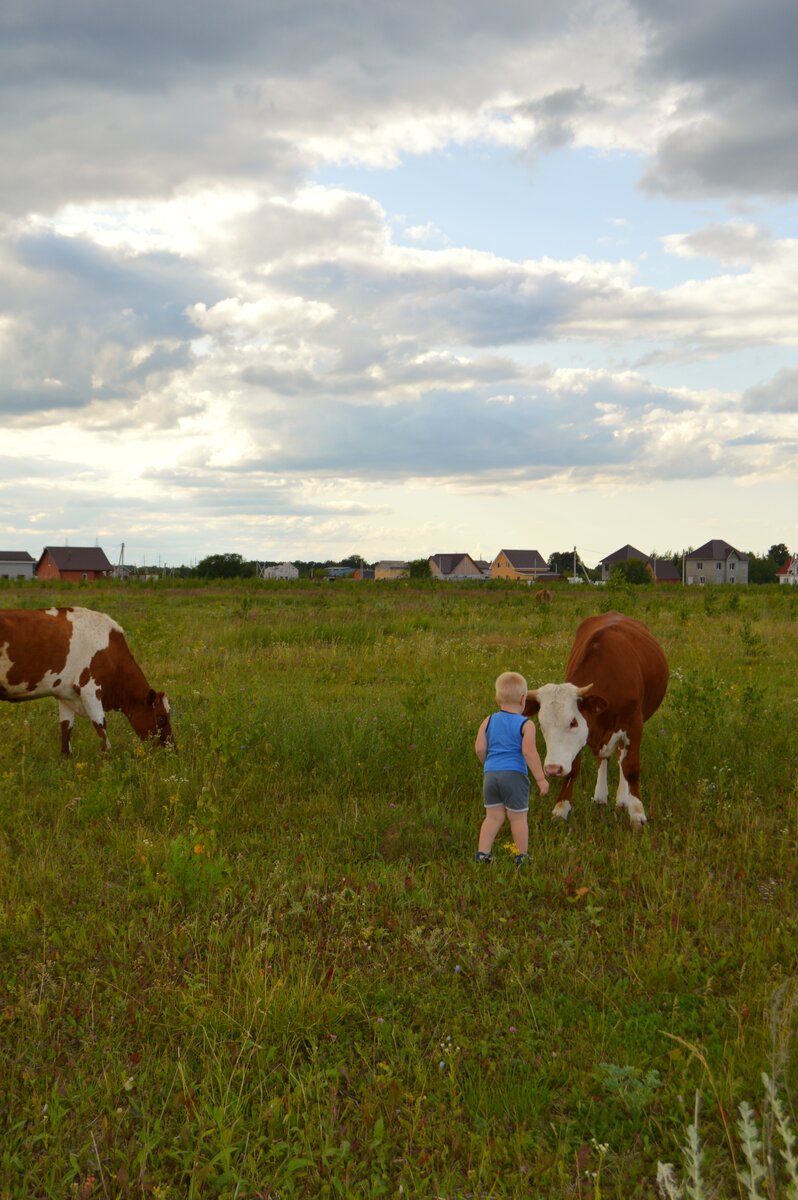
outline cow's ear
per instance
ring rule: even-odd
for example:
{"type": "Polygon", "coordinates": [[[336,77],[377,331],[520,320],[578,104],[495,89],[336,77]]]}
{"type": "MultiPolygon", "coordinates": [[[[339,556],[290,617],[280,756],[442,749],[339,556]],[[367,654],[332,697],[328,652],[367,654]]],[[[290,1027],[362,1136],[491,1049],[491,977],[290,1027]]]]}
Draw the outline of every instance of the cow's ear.
{"type": "Polygon", "coordinates": [[[533,690],[528,691],[523,712],[523,716],[531,717],[538,713],[540,706],[537,696],[537,693],[533,690]]]}
{"type": "Polygon", "coordinates": [[[155,690],[151,688],[148,692],[146,702],[148,706],[153,707],[155,706],[156,698],[156,694],[155,690]]]}
{"type": "Polygon", "coordinates": [[[596,715],[604,711],[607,707],[607,700],[600,696],[591,694],[583,696],[578,699],[578,705],[583,712],[590,712],[596,715]]]}

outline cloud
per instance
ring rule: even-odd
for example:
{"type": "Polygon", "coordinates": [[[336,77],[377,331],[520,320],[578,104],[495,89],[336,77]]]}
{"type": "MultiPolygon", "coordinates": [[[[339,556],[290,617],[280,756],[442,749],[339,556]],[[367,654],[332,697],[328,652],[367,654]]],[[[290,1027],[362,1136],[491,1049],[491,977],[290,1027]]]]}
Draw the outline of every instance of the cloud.
{"type": "Polygon", "coordinates": [[[673,195],[731,194],[777,196],[795,195],[798,185],[798,161],[794,152],[798,130],[798,73],[795,69],[794,48],[798,41],[798,10],[792,0],[765,0],[753,6],[742,0],[709,0],[699,5],[683,0],[664,6],[653,0],[635,0],[635,5],[647,27],[649,44],[644,67],[653,77],[672,84],[680,81],[690,87],[689,101],[661,141],[645,180],[646,187],[673,195]]]}
{"type": "Polygon", "coordinates": [[[769,233],[753,223],[735,221],[722,224],[711,224],[689,234],[672,234],[664,236],[661,240],[667,252],[685,258],[705,256],[715,258],[725,265],[739,265],[748,266],[767,262],[773,259],[778,252],[778,247],[769,233]]]}
{"type": "Polygon", "coordinates": [[[784,413],[798,413],[798,368],[780,370],[768,383],[749,388],[743,394],[742,401],[744,409],[749,412],[784,413]]]}

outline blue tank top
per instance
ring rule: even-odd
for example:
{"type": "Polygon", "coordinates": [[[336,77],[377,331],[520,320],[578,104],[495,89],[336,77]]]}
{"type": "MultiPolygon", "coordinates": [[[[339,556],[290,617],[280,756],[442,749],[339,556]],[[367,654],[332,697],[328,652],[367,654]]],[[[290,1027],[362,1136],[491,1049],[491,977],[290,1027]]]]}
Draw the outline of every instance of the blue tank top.
{"type": "Polygon", "coordinates": [[[501,771],[505,770],[516,771],[528,776],[528,767],[521,748],[524,727],[529,719],[523,715],[499,711],[491,715],[485,732],[488,744],[488,751],[484,765],[484,771],[501,771]]]}

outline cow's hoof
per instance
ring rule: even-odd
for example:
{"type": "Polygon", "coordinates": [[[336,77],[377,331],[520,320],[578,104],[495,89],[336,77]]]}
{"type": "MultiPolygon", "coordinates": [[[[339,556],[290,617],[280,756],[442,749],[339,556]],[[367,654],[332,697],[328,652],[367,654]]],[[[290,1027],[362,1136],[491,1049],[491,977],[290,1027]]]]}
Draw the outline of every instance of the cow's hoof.
{"type": "Polygon", "coordinates": [[[556,804],[552,810],[552,818],[556,819],[567,820],[571,810],[571,806],[568,802],[556,804]]]}
{"type": "Polygon", "coordinates": [[[593,802],[596,804],[606,806],[608,803],[608,795],[593,795],[593,802]]]}

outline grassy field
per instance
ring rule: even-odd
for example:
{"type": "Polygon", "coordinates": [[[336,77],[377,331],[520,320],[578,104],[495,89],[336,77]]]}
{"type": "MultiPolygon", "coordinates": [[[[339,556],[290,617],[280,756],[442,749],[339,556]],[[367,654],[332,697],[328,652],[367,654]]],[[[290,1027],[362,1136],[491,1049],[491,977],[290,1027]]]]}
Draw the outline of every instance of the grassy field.
{"type": "MultiPolygon", "coordinates": [[[[558,589],[552,608],[541,610],[522,585],[308,584],[23,586],[0,589],[2,607],[84,604],[116,616],[151,684],[170,693],[178,753],[140,745],[121,714],[108,719],[113,753],[106,759],[88,722],[76,723],[73,759],[60,762],[56,705],[0,705],[0,1192],[1,1198],[220,1197],[238,1200],[297,1197],[655,1197],[658,1159],[678,1163],[699,1090],[705,1175],[726,1196],[747,1195],[735,1181],[741,1153],[734,1128],[740,1100],[762,1108],[762,1071],[773,1077],[787,1106],[798,1101],[798,739],[798,596],[790,589],[558,589]],[[624,813],[591,804],[595,765],[587,756],[569,823],[550,821],[554,792],[530,810],[531,868],[518,873],[501,835],[492,867],[472,863],[481,815],[481,777],[472,742],[500,670],[520,669],[532,685],[561,679],[574,631],[582,617],[611,606],[643,619],[662,642],[671,665],[671,688],[643,738],[642,796],[651,823],[636,837],[624,813]]],[[[761,1195],[788,1195],[775,1168],[761,1195]]]]}

